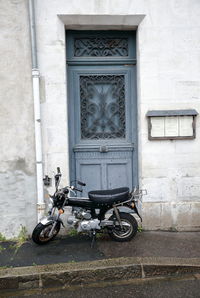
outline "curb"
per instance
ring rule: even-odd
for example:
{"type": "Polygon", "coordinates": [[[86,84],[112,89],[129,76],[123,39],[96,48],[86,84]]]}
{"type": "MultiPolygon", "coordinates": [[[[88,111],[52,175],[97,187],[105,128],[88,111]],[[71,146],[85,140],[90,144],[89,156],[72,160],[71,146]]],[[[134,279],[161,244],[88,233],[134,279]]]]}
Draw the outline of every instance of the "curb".
{"type": "Polygon", "coordinates": [[[3,269],[0,270],[0,290],[23,290],[40,288],[40,289],[57,287],[61,287],[84,284],[107,281],[122,280],[155,277],[178,276],[185,274],[195,274],[200,273],[200,258],[192,258],[144,257],[128,258],[121,258],[107,259],[90,262],[67,263],[48,265],[23,267],[19,267],[3,269]]]}

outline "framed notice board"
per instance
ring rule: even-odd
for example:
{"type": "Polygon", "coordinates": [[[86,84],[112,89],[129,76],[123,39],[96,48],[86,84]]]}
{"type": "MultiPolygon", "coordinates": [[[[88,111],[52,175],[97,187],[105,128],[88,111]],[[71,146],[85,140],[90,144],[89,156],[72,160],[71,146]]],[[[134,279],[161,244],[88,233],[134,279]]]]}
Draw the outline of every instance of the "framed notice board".
{"type": "Polygon", "coordinates": [[[146,115],[148,119],[148,140],[173,140],[194,139],[196,136],[196,117],[199,113],[193,109],[189,109],[187,110],[156,110],[148,111],[146,115]]]}

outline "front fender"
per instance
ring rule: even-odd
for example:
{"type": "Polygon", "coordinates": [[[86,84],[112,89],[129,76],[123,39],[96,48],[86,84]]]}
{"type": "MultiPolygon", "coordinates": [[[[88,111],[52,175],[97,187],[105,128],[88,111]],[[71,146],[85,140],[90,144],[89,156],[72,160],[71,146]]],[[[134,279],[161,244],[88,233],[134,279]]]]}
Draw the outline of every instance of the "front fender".
{"type": "Polygon", "coordinates": [[[56,216],[48,216],[43,218],[42,218],[40,222],[41,224],[46,225],[53,222],[58,221],[59,222],[64,226],[63,222],[59,217],[57,220],[56,216]]]}

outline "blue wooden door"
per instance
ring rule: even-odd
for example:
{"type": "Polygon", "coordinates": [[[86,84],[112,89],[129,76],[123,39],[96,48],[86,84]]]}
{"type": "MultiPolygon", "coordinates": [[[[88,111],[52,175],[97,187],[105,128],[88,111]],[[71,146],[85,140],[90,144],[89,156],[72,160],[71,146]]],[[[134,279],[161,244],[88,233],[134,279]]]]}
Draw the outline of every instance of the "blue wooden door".
{"type": "Polygon", "coordinates": [[[69,124],[70,146],[71,179],[79,179],[87,183],[84,195],[89,191],[93,189],[107,189],[124,186],[127,186],[131,188],[137,184],[137,116],[136,93],[135,38],[134,32],[109,32],[84,31],[80,32],[68,32],[67,37],[68,89],[69,87],[69,124]]]}

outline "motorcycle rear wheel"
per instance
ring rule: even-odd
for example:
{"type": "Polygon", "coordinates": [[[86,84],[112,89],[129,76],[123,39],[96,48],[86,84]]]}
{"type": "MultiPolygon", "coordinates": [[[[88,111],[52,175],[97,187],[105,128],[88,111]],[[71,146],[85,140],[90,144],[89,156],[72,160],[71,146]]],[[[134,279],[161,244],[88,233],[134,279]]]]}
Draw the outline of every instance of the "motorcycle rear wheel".
{"type": "Polygon", "coordinates": [[[40,223],[37,225],[33,231],[32,236],[32,240],[37,244],[38,244],[42,245],[47,243],[53,239],[59,233],[60,229],[60,222],[57,222],[57,223],[54,229],[52,236],[49,237],[48,235],[52,227],[53,223],[50,223],[46,225],[44,225],[40,223]]]}
{"type": "MultiPolygon", "coordinates": [[[[109,230],[109,234],[112,239],[116,241],[122,242],[129,241],[136,235],[138,228],[138,224],[135,218],[131,215],[127,213],[123,212],[120,213],[120,217],[122,224],[123,228],[121,228],[121,226],[119,224],[109,230]]],[[[113,215],[108,219],[111,220],[115,220],[117,221],[114,215],[113,215]]]]}

